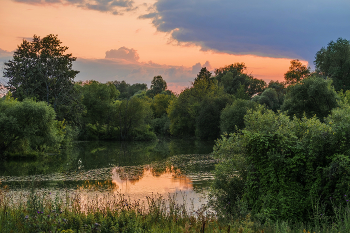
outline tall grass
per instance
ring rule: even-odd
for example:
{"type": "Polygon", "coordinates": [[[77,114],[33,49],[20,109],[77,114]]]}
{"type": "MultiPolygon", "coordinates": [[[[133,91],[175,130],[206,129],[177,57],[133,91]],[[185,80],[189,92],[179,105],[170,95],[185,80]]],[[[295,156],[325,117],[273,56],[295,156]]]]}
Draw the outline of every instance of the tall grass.
{"type": "Polygon", "coordinates": [[[64,195],[53,194],[32,188],[30,192],[16,197],[4,187],[0,192],[0,232],[4,233],[11,232],[93,232],[233,232],[246,233],[293,232],[304,233],[323,232],[327,233],[350,232],[350,210],[349,206],[342,208],[334,206],[337,215],[332,219],[315,213],[314,222],[308,223],[271,222],[267,221],[263,224],[253,220],[249,214],[245,218],[228,221],[219,220],[207,205],[197,210],[188,210],[187,206],[191,203],[177,204],[175,196],[164,197],[160,195],[147,196],[146,201],[132,201],[121,194],[110,194],[87,199],[79,194],[70,193],[66,191],[64,195]]]}

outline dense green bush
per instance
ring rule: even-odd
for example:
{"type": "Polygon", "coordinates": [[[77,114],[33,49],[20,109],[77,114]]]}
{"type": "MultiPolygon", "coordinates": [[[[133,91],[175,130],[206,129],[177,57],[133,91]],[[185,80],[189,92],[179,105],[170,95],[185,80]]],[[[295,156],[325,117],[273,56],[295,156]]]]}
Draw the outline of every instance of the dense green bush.
{"type": "Polygon", "coordinates": [[[28,153],[32,151],[37,151],[41,152],[45,151],[58,149],[61,145],[64,139],[66,131],[64,122],[55,121],[55,110],[49,106],[44,102],[37,102],[27,99],[22,102],[15,100],[8,95],[5,99],[0,99],[0,154],[3,155],[7,153],[28,153]]]}
{"type": "Polygon", "coordinates": [[[228,211],[224,214],[232,215],[249,210],[257,217],[264,219],[298,221],[309,221],[317,214],[332,216],[336,214],[330,205],[343,206],[348,204],[344,195],[349,195],[350,173],[350,151],[348,147],[350,140],[350,106],[346,106],[333,110],[330,116],[326,118],[324,123],[315,117],[298,119],[292,118],[281,112],[276,113],[261,107],[256,111],[249,111],[245,118],[245,129],[222,139],[218,141],[214,149],[214,154],[224,161],[217,167],[213,193],[216,198],[218,206],[228,211]],[[315,209],[315,205],[320,206],[319,210],[315,209]]]}

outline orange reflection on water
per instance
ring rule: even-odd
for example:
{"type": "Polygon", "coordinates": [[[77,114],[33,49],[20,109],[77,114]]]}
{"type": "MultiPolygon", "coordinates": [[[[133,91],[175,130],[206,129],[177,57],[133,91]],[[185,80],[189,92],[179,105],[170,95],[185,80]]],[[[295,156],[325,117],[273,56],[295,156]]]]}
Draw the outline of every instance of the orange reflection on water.
{"type": "Polygon", "coordinates": [[[179,175],[179,172],[172,169],[166,169],[165,172],[158,174],[151,168],[144,168],[143,173],[138,175],[135,177],[125,177],[116,167],[112,171],[112,183],[116,185],[116,191],[120,193],[131,195],[140,194],[147,195],[153,193],[164,194],[173,193],[179,191],[193,190],[192,180],[187,177],[183,175],[179,175]]]}

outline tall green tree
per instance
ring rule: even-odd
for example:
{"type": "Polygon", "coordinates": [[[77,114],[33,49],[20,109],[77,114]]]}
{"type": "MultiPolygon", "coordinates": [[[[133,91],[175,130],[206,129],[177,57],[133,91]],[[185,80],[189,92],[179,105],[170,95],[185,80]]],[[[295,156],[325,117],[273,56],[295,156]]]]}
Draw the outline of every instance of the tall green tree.
{"type": "Polygon", "coordinates": [[[206,98],[202,101],[201,101],[196,119],[196,127],[195,131],[196,137],[205,140],[213,140],[217,139],[220,135],[220,115],[222,111],[226,105],[232,102],[232,97],[226,94],[226,95],[217,96],[217,97],[206,98]]]}
{"type": "Polygon", "coordinates": [[[295,60],[291,60],[290,62],[291,64],[288,71],[284,74],[284,78],[285,78],[287,84],[294,84],[309,76],[310,74],[310,68],[304,65],[297,59],[295,60]]]}
{"type": "MultiPolygon", "coordinates": [[[[74,105],[74,103],[80,99],[76,96],[76,91],[74,88],[74,78],[80,72],[72,69],[72,63],[77,59],[70,54],[66,54],[67,46],[61,46],[62,42],[58,39],[57,35],[51,34],[43,38],[34,35],[32,42],[24,40],[14,53],[13,59],[6,62],[3,74],[9,80],[7,84],[9,91],[11,91],[14,97],[20,100],[27,98],[34,98],[39,101],[44,101],[52,105],[57,113],[62,105],[74,105]]],[[[63,118],[71,112],[63,112],[61,117],[63,118]]]]}
{"type": "Polygon", "coordinates": [[[117,101],[115,104],[116,111],[115,112],[115,124],[119,129],[120,136],[120,140],[151,140],[155,139],[155,134],[149,130],[151,129],[150,124],[152,117],[152,110],[150,109],[150,105],[146,100],[135,97],[133,97],[128,100],[117,101]]]}
{"type": "Polygon", "coordinates": [[[223,88],[218,86],[217,81],[215,80],[200,79],[191,87],[186,89],[180,94],[178,98],[170,102],[167,112],[171,122],[170,127],[170,134],[178,136],[195,136],[196,126],[196,119],[198,116],[200,110],[200,106],[202,101],[207,98],[213,98],[218,97],[224,95],[223,88]]]}
{"type": "Polygon", "coordinates": [[[86,123],[97,124],[97,123],[102,124],[108,124],[112,119],[112,111],[114,101],[117,99],[120,93],[112,83],[103,84],[96,81],[92,80],[84,84],[81,84],[80,88],[83,95],[83,103],[86,108],[86,114],[84,115],[86,123]]]}
{"type": "Polygon", "coordinates": [[[322,75],[327,76],[333,79],[333,84],[336,91],[343,89],[344,91],[350,89],[350,41],[342,38],[338,38],[336,42],[332,41],[328,44],[327,48],[321,48],[316,54],[316,58],[314,62],[316,66],[316,70],[322,75]]]}
{"type": "Polygon", "coordinates": [[[160,76],[155,76],[151,82],[151,86],[149,92],[150,97],[154,97],[155,95],[159,94],[167,89],[167,84],[165,80],[159,75],[160,76]]]}
{"type": "Polygon", "coordinates": [[[195,79],[193,83],[193,85],[194,85],[199,82],[199,81],[204,79],[205,80],[209,81],[211,77],[212,73],[209,71],[208,71],[206,67],[205,67],[201,68],[201,69],[199,73],[195,79]]]}
{"type": "Polygon", "coordinates": [[[316,75],[314,75],[304,79],[300,82],[295,84],[288,87],[284,102],[282,106],[282,110],[288,112],[287,114],[291,117],[295,115],[299,118],[302,118],[304,113],[309,118],[315,115],[321,120],[329,114],[333,108],[337,107],[338,105],[337,101],[339,98],[332,85],[332,80],[323,78],[316,75]]]}
{"type": "Polygon", "coordinates": [[[215,78],[224,89],[226,93],[235,95],[244,96],[248,96],[246,98],[251,98],[253,95],[261,93],[266,87],[266,82],[262,80],[254,78],[250,75],[243,73],[246,69],[245,63],[235,63],[215,70],[215,74],[216,74],[215,78]]]}

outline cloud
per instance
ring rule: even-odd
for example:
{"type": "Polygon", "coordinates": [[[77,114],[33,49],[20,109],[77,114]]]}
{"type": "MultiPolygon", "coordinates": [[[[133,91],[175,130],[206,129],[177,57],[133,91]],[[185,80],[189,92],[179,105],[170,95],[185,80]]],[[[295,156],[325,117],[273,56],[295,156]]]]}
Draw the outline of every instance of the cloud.
{"type": "Polygon", "coordinates": [[[201,69],[202,67],[200,63],[196,63],[196,64],[192,66],[192,72],[193,74],[197,74],[201,69]]]}
{"type": "MultiPolygon", "coordinates": [[[[132,61],[122,58],[118,55],[117,59],[112,59],[108,58],[102,59],[86,59],[78,58],[73,65],[73,69],[80,71],[75,80],[96,80],[102,82],[112,81],[116,80],[120,81],[125,80],[126,82],[131,84],[136,83],[146,83],[149,87],[154,76],[161,75],[168,84],[168,88],[178,93],[186,87],[190,86],[197,74],[193,72],[192,67],[177,66],[163,65],[151,62],[139,62],[133,59],[132,61]]],[[[201,68],[200,62],[193,66],[199,68],[198,73],[201,68]]],[[[119,50],[111,50],[106,52],[117,51],[119,50]]]]}
{"type": "Polygon", "coordinates": [[[203,64],[204,65],[202,66],[207,68],[207,70],[212,70],[212,67],[209,61],[207,61],[203,64]]]}
{"type": "Polygon", "coordinates": [[[108,51],[106,51],[106,55],[105,58],[111,58],[122,59],[132,61],[137,61],[139,60],[139,56],[136,50],[132,48],[130,49],[129,49],[125,47],[120,47],[118,50],[112,49],[108,51]]]}
{"type": "Polygon", "coordinates": [[[310,0],[306,1],[302,0],[285,1],[267,0],[263,1],[259,0],[222,0],[218,1],[208,0],[158,0],[148,14],[138,17],[143,19],[152,18],[153,25],[160,31],[170,33],[173,38],[180,42],[191,42],[201,46],[203,50],[211,50],[233,54],[252,54],[261,56],[276,57],[298,58],[313,61],[315,53],[331,41],[341,37],[350,39],[350,13],[350,0],[310,0]]]}
{"type": "Polygon", "coordinates": [[[72,5],[86,9],[94,10],[102,12],[108,12],[116,15],[121,14],[123,13],[121,12],[131,11],[137,9],[137,7],[134,7],[134,1],[132,0],[96,0],[92,1],[88,0],[14,0],[14,1],[23,3],[32,4],[63,4],[68,5],[66,4],[72,5]]]}
{"type": "Polygon", "coordinates": [[[202,68],[206,67],[208,71],[212,71],[213,74],[213,71],[209,61],[206,61],[202,66],[201,63],[196,63],[196,64],[192,66],[192,73],[197,75],[200,72],[201,68],[202,68]]]}

